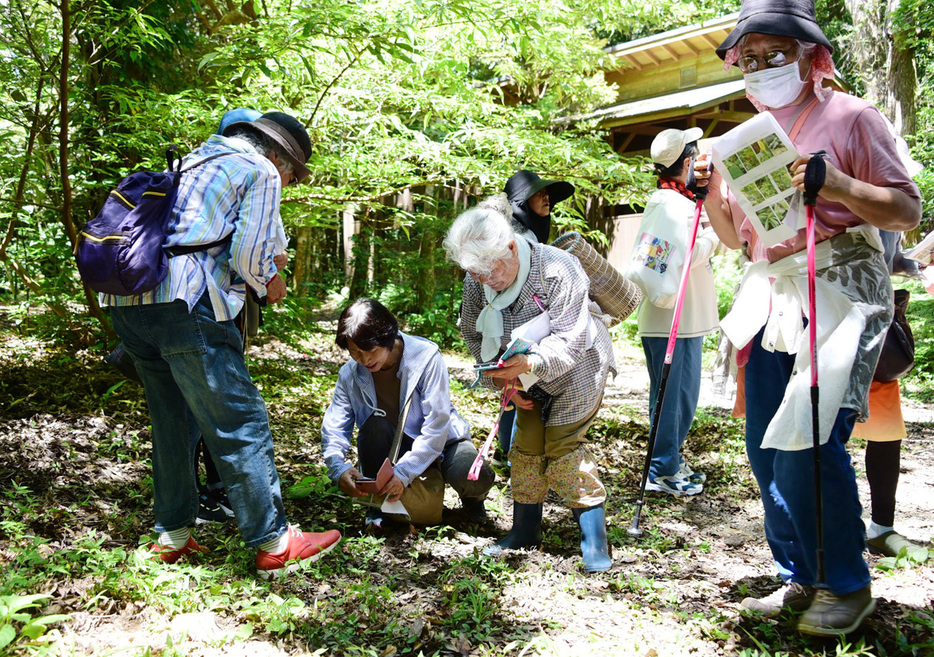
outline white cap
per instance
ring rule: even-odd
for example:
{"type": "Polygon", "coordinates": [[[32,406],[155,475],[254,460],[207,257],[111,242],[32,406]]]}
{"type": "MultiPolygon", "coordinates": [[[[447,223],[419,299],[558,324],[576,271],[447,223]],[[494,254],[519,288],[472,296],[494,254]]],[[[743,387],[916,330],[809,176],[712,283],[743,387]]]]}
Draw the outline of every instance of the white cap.
{"type": "Polygon", "coordinates": [[[697,141],[703,136],[703,129],[695,127],[684,131],[676,129],[666,129],[659,133],[652,142],[650,153],[653,161],[667,168],[673,165],[683,152],[687,144],[697,141]]]}

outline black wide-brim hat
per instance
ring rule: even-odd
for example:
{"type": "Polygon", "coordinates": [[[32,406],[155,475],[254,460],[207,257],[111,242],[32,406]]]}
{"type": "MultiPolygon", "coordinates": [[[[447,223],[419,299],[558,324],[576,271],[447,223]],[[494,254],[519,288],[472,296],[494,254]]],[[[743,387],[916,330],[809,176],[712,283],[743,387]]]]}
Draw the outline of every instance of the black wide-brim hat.
{"type": "Polygon", "coordinates": [[[806,42],[823,45],[832,53],[833,47],[816,22],[814,6],[814,0],[743,0],[736,26],[716,50],[718,56],[723,60],[727,52],[745,35],[755,33],[794,38],[806,42]]]}
{"type": "Polygon", "coordinates": [[[563,181],[544,180],[532,171],[520,170],[507,180],[504,190],[510,202],[521,203],[526,201],[540,191],[547,188],[548,192],[550,205],[553,206],[573,195],[575,188],[573,184],[563,181]]]}
{"type": "Polygon", "coordinates": [[[295,118],[282,112],[268,112],[252,122],[235,122],[226,127],[223,134],[228,135],[238,128],[242,127],[252,131],[261,133],[272,140],[278,145],[292,166],[297,182],[301,182],[310,175],[310,171],[305,165],[312,153],[310,139],[303,125],[295,118]]]}

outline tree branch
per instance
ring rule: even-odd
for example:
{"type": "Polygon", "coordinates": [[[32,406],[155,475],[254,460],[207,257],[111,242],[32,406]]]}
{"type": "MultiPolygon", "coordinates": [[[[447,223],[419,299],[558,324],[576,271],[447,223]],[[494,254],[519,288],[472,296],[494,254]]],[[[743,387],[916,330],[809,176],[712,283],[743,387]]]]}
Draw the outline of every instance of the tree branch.
{"type": "Polygon", "coordinates": [[[318,110],[325,97],[329,91],[339,80],[359,59],[364,51],[361,50],[355,54],[353,58],[348,63],[323,89],[320,94],[317,102],[310,117],[306,122],[305,127],[307,128],[311,125],[318,110]]]}

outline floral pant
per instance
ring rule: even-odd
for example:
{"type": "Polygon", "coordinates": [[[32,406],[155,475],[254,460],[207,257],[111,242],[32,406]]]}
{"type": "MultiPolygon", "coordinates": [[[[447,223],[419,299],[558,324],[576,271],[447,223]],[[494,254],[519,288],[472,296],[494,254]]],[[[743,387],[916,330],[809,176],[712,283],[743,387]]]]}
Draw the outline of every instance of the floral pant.
{"type": "Polygon", "coordinates": [[[571,508],[587,508],[602,504],[606,498],[606,491],[599,477],[598,469],[585,443],[585,434],[593,422],[602,402],[601,398],[589,415],[579,422],[567,425],[547,426],[541,422],[538,404],[531,410],[517,409],[516,430],[513,446],[509,453],[513,499],[519,504],[537,504],[543,502],[549,489],[555,490],[571,508]]]}

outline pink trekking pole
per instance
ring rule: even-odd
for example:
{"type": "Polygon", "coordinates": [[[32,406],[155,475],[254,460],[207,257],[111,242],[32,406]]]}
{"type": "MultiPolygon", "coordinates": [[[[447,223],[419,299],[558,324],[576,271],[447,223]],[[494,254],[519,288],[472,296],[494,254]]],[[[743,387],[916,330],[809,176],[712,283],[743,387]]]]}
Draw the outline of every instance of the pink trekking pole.
{"type": "Polygon", "coordinates": [[[817,569],[816,574],[816,587],[823,587],[825,582],[823,521],[820,443],[819,401],[817,327],[815,287],[816,283],[815,228],[814,208],[816,204],[818,194],[824,182],[826,174],[826,163],[823,158],[824,152],[819,152],[812,155],[806,166],[804,178],[805,189],[804,200],[806,207],[807,281],[809,305],[808,323],[810,348],[811,382],[810,390],[812,418],[812,431],[815,501],[815,516],[817,533],[816,552],[817,569]]]}
{"type": "Polygon", "coordinates": [[[487,438],[478,453],[468,473],[468,480],[474,481],[478,480],[481,469],[483,463],[488,457],[493,441],[497,434],[503,413],[514,395],[517,391],[516,380],[511,378],[505,385],[502,393],[499,414],[487,438]]]}

